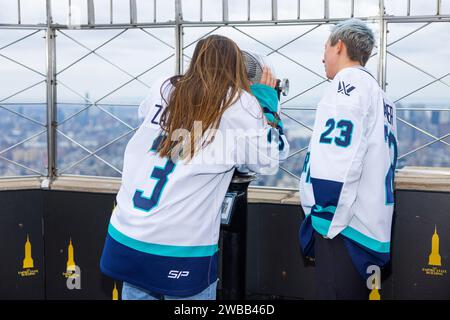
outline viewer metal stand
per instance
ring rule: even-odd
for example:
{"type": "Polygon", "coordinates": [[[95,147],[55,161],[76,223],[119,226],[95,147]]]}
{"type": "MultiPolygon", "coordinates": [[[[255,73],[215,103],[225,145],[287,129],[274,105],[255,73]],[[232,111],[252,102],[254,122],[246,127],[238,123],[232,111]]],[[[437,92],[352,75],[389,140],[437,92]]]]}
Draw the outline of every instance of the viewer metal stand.
{"type": "Polygon", "coordinates": [[[218,299],[223,300],[237,300],[245,298],[246,265],[247,235],[247,193],[250,182],[257,179],[256,174],[252,173],[243,174],[236,171],[233,178],[226,195],[222,210],[221,242],[220,246],[222,251],[219,264],[219,275],[221,275],[219,285],[218,299]]]}

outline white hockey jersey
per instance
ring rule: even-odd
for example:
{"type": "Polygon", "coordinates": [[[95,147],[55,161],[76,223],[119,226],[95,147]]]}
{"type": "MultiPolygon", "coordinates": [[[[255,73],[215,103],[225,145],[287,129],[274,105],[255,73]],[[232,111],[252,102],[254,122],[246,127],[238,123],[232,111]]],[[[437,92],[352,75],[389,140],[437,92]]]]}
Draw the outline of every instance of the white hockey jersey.
{"type": "MultiPolygon", "coordinates": [[[[174,162],[170,159],[160,157],[156,151],[161,131],[159,121],[166,104],[159,93],[163,80],[155,82],[150,94],[139,107],[139,115],[145,119],[129,142],[125,151],[122,184],[117,197],[117,205],[112,215],[101,261],[101,269],[107,275],[156,293],[178,296],[189,296],[199,293],[217,279],[217,257],[220,221],[220,210],[235,168],[247,169],[262,174],[273,174],[277,171],[280,158],[286,157],[289,151],[289,145],[284,135],[277,136],[272,127],[268,125],[256,98],[245,91],[238,100],[224,112],[213,141],[198,152],[190,162],[182,161],[174,162]]],[[[173,86],[168,81],[163,90],[167,102],[173,86]]]]}
{"type": "Polygon", "coordinates": [[[300,231],[300,241],[304,255],[313,257],[313,232],[315,231],[328,238],[333,238],[340,234],[344,237],[349,252],[355,265],[362,276],[367,277],[367,266],[372,265],[384,266],[390,258],[390,244],[394,199],[394,176],[397,158],[396,114],[394,105],[387,97],[374,78],[364,67],[350,67],[342,70],[335,76],[324,96],[318,104],[313,132],[301,175],[300,188],[301,204],[306,216],[300,231]]]}

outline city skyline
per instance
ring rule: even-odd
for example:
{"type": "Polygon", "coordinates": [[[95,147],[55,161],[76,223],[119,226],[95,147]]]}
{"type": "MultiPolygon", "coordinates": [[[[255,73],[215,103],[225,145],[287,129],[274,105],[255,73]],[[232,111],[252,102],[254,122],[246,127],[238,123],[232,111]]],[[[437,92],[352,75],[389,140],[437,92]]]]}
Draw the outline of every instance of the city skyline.
{"type": "MultiPolygon", "coordinates": [[[[62,133],[57,133],[57,166],[59,170],[69,167],[90,153],[73,143],[68,137],[80,144],[87,149],[93,151],[124,134],[123,138],[98,153],[100,157],[118,169],[122,170],[123,152],[132,132],[128,134],[129,128],[98,108],[91,107],[66,122],[63,121],[88,105],[81,104],[77,105],[60,105],[58,109],[58,123],[65,122],[58,128],[62,133]]],[[[47,157],[46,150],[46,135],[44,131],[40,136],[6,152],[2,156],[40,171],[45,174],[47,157]]],[[[22,140],[33,135],[42,130],[39,126],[0,108],[0,126],[4,134],[0,144],[0,151],[22,140]]],[[[442,135],[450,131],[450,113],[427,111],[398,111],[398,116],[405,120],[438,136],[442,135]]],[[[441,143],[436,143],[399,161],[399,166],[450,166],[447,147],[441,143]]],[[[94,157],[90,157],[62,174],[67,174],[120,177],[120,173],[94,157]]],[[[399,123],[398,133],[399,137],[399,156],[433,139],[416,130],[400,122],[399,123]]],[[[285,122],[286,134],[291,144],[291,154],[308,145],[310,134],[309,130],[295,123],[287,117],[283,117],[285,122]]],[[[109,112],[132,127],[137,127],[140,123],[137,117],[137,106],[131,106],[115,107],[101,106],[109,112]]],[[[253,184],[282,187],[295,187],[297,182],[287,173],[280,169],[276,175],[261,177],[253,184]]],[[[13,111],[23,114],[37,121],[45,122],[45,105],[21,106],[9,106],[13,111]]],[[[306,150],[283,163],[282,167],[299,176],[306,150]]],[[[0,176],[31,174],[31,172],[19,167],[10,165],[5,160],[0,160],[0,176]]],[[[310,111],[291,111],[288,113],[310,127],[314,121],[314,113],[310,111]]],[[[426,106],[419,104],[406,106],[401,104],[397,108],[411,108],[418,109],[426,106]]],[[[450,142],[450,138],[444,141],[450,142]]],[[[445,105],[449,108],[450,104],[445,105]]]]}

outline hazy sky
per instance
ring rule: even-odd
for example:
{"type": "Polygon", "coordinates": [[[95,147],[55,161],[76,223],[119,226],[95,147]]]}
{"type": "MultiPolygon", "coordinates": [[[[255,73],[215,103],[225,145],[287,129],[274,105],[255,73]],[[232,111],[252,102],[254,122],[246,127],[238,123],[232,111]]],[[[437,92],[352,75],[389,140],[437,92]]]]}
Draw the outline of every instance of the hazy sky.
{"type": "MultiPolygon", "coordinates": [[[[324,25],[316,28],[300,39],[280,49],[282,55],[270,52],[315,27],[315,25],[301,26],[238,27],[239,31],[229,26],[220,28],[213,33],[226,35],[236,41],[241,48],[264,54],[270,54],[270,60],[280,78],[289,78],[292,90],[286,100],[322,81],[324,76],[322,63],[323,45],[329,33],[330,25],[324,25]],[[288,58],[298,61],[304,68],[292,62],[288,58]],[[267,45],[259,43],[243,33],[245,33],[267,45]]],[[[96,52],[134,76],[174,54],[174,29],[170,27],[139,30],[128,30],[96,52]]],[[[0,101],[12,94],[45,79],[40,73],[45,74],[45,47],[44,30],[0,51],[0,101]],[[7,59],[11,58],[37,71],[33,72],[7,59]]],[[[84,59],[59,75],[58,102],[74,102],[83,100],[64,85],[83,95],[88,92],[93,100],[97,101],[132,78],[93,54],[84,59]]],[[[422,29],[412,36],[388,47],[389,52],[402,58],[437,77],[441,77],[450,72],[450,22],[432,24],[422,29]]],[[[67,37],[71,37],[88,48],[93,49],[123,31],[118,30],[68,30],[57,33],[57,70],[59,71],[90,52],[67,37]]],[[[393,56],[388,54],[388,94],[395,100],[415,89],[433,81],[432,77],[418,71],[393,56]]],[[[100,101],[105,103],[138,102],[147,94],[149,88],[138,82],[134,81],[100,101]]],[[[404,102],[429,101],[450,101],[450,87],[440,83],[436,83],[407,98],[404,102]]],[[[45,23],[45,0],[21,0],[22,23],[45,23]]],[[[320,18],[323,14],[323,0],[301,0],[301,19],[320,18]]],[[[156,77],[173,74],[175,62],[173,57],[138,79],[149,86],[156,77]]],[[[45,84],[41,84],[5,102],[45,102],[45,84]]],[[[17,23],[17,0],[0,0],[0,23],[17,23]]],[[[252,0],[251,19],[270,19],[271,0],[252,0]]],[[[389,24],[388,43],[390,43],[425,24],[389,24]]],[[[378,12],[378,0],[356,0],[355,16],[375,16],[378,12]]],[[[203,20],[221,20],[221,0],[204,0],[203,20]]],[[[247,20],[247,0],[229,0],[230,20],[247,20]]],[[[297,0],[279,0],[278,19],[295,19],[297,14],[297,0]]],[[[286,105],[304,105],[316,102],[326,87],[326,83],[289,102],[286,105]]],[[[22,30],[0,29],[0,48],[22,37],[31,34],[34,30],[22,30]]],[[[340,18],[350,16],[350,0],[330,0],[330,16],[340,18]]],[[[436,1],[426,0],[412,0],[411,15],[434,14],[436,1]]],[[[68,0],[53,0],[53,22],[67,24],[68,0]]],[[[129,22],[129,0],[114,0],[114,22],[129,22]]],[[[157,0],[157,21],[173,20],[174,1],[157,0]]],[[[199,21],[199,0],[182,0],[184,20],[199,21]]],[[[138,0],[138,22],[153,21],[153,0],[138,0]]],[[[109,0],[95,0],[96,23],[109,23],[109,0]]],[[[185,46],[215,28],[213,27],[185,27],[184,41],[185,46]]],[[[386,2],[386,13],[394,15],[406,14],[406,0],[391,0],[386,2]]],[[[72,0],[74,21],[86,22],[86,0],[72,0]]],[[[368,67],[376,77],[378,54],[369,61],[368,67]]],[[[443,13],[450,14],[450,0],[443,0],[443,13]]],[[[372,27],[378,39],[378,23],[370,23],[372,27]]],[[[191,55],[195,44],[185,49],[185,55],[191,55]]],[[[450,75],[441,79],[450,85],[450,75]]]]}

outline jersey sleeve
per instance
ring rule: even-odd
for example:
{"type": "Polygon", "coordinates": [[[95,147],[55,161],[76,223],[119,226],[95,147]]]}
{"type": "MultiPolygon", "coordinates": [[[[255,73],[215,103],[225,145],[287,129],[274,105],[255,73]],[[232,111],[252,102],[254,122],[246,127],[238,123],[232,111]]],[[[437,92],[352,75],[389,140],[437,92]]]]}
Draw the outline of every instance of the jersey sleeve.
{"type": "MultiPolygon", "coordinates": [[[[246,92],[240,97],[240,107],[236,109],[228,120],[232,130],[234,139],[232,148],[233,152],[233,156],[236,166],[239,171],[250,171],[265,175],[275,174],[278,170],[280,161],[286,158],[289,153],[289,144],[284,133],[281,123],[269,125],[265,112],[255,96],[253,96],[246,92]]],[[[273,88],[267,87],[275,92],[273,88]]]]}
{"type": "Polygon", "coordinates": [[[311,208],[311,213],[315,227],[322,235],[332,238],[338,234],[348,224],[352,217],[350,209],[355,200],[357,193],[357,188],[361,174],[363,165],[362,161],[367,147],[366,133],[367,129],[367,113],[370,97],[363,84],[358,83],[358,79],[349,73],[339,76],[333,80],[330,90],[320,102],[317,110],[313,133],[310,146],[309,163],[309,168],[304,168],[307,180],[312,186],[314,203],[311,208]]]}

